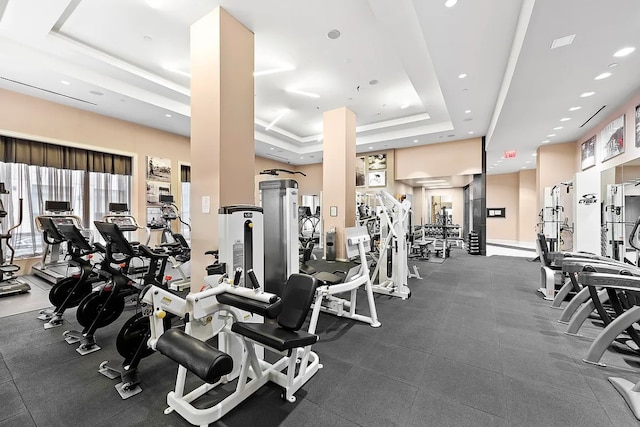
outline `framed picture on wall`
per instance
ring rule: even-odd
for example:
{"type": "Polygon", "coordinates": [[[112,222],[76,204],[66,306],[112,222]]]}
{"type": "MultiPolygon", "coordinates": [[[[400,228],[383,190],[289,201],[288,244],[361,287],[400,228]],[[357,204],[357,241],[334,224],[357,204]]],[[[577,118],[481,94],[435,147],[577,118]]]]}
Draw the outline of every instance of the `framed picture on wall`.
{"type": "Polygon", "coordinates": [[[375,155],[369,155],[367,159],[368,167],[368,171],[377,170],[383,170],[387,168],[386,154],[377,154],[375,155]]]}
{"type": "Polygon", "coordinates": [[[600,133],[600,141],[602,153],[603,154],[602,163],[616,156],[625,152],[624,141],[624,122],[625,116],[622,115],[606,126],[600,133]]]}
{"type": "Polygon", "coordinates": [[[640,105],[637,105],[635,109],[635,145],[636,147],[640,147],[640,105]]]}
{"type": "Polygon", "coordinates": [[[386,186],[386,171],[372,171],[368,173],[368,186],[371,187],[382,187],[386,186]]]}
{"type": "Polygon", "coordinates": [[[354,184],[358,187],[361,186],[365,186],[365,157],[357,157],[356,160],[356,184],[354,184]]]}
{"type": "Polygon", "coordinates": [[[595,153],[596,137],[595,135],[586,141],[581,144],[581,169],[584,170],[591,167],[595,165],[595,153]]]}
{"type": "Polygon", "coordinates": [[[155,181],[170,182],[171,180],[171,160],[162,158],[156,157],[147,156],[146,175],[146,179],[155,181]]]}
{"type": "Polygon", "coordinates": [[[161,195],[171,195],[171,189],[170,184],[165,182],[161,182],[147,181],[146,197],[146,201],[148,206],[161,206],[160,199],[161,195]]]}

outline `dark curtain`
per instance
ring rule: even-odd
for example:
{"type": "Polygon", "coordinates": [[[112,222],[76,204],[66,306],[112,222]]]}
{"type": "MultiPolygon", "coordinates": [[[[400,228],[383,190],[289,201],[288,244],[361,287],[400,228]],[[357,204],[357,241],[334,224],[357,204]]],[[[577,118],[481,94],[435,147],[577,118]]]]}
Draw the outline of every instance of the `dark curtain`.
{"type": "Polygon", "coordinates": [[[132,175],[132,161],[131,157],[83,149],[9,137],[0,135],[0,161],[7,163],[21,163],[30,165],[50,167],[61,169],[67,169],[123,175],[132,175]]]}
{"type": "Polygon", "coordinates": [[[190,166],[186,165],[181,165],[181,169],[180,182],[190,182],[190,177],[191,173],[190,166]]]}

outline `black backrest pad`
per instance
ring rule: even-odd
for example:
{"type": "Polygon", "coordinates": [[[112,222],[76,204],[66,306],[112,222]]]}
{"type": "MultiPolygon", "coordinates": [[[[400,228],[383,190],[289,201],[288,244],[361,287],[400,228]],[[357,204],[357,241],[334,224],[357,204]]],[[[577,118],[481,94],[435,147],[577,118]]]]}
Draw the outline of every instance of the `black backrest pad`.
{"type": "Polygon", "coordinates": [[[63,237],[67,240],[71,242],[72,245],[82,250],[91,251],[92,248],[87,241],[80,231],[75,225],[71,224],[58,224],[58,230],[63,237]]]}
{"type": "Polygon", "coordinates": [[[318,283],[317,279],[312,276],[301,274],[292,274],[287,281],[282,294],[282,310],[277,323],[283,328],[295,331],[299,330],[303,324],[313,301],[318,283]]]}
{"type": "Polygon", "coordinates": [[[549,252],[545,235],[542,233],[538,233],[537,235],[540,248],[542,252],[541,256],[545,259],[543,260],[548,264],[550,263],[549,256],[549,252]]]}
{"type": "Polygon", "coordinates": [[[106,242],[110,243],[113,252],[124,254],[126,256],[131,257],[135,256],[134,250],[128,241],[127,241],[119,227],[115,224],[99,221],[94,221],[95,226],[106,242]]]}

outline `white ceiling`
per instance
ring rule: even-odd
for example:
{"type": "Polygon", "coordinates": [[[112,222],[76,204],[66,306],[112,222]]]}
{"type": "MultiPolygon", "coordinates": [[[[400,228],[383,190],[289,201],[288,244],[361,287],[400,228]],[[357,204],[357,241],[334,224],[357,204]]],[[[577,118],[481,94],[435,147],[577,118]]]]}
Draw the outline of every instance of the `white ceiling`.
{"type": "Polygon", "coordinates": [[[640,51],[623,58],[613,58],[613,53],[624,46],[640,46],[640,3],[636,0],[460,0],[454,7],[446,8],[443,0],[120,0],[0,0],[0,87],[183,135],[189,135],[189,25],[220,5],[255,33],[255,71],[286,67],[290,70],[256,77],[255,126],[256,154],[296,164],[316,163],[322,160],[321,112],[346,105],[357,114],[357,151],[364,152],[487,136],[487,164],[490,173],[504,173],[535,167],[534,151],[545,140],[555,143],[573,141],[590,130],[599,120],[639,90],[640,51]],[[573,45],[550,50],[552,40],[575,33],[573,45]],[[518,149],[517,158],[498,162],[504,150],[518,149]],[[604,104],[606,108],[583,128],[579,127],[604,104]],[[594,77],[607,70],[614,74],[609,78],[594,82],[594,77]],[[318,99],[291,93],[291,89],[315,93],[318,99]],[[264,128],[286,109],[286,113],[269,131],[264,128]],[[342,34],[337,40],[328,39],[327,32],[336,29],[342,34]],[[579,98],[585,91],[596,91],[593,97],[579,98]],[[580,111],[568,112],[571,106],[581,106],[580,111]]]}

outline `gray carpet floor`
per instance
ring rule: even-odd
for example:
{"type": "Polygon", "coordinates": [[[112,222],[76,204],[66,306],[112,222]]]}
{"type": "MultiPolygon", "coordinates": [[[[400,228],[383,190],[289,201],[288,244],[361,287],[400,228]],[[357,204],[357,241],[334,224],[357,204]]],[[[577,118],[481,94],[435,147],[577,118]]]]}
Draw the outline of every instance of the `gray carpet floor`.
{"type": "MultiPolygon", "coordinates": [[[[382,327],[378,328],[324,314],[318,328],[320,340],[314,347],[324,367],[298,392],[295,404],[283,402],[278,386],[267,385],[216,424],[220,426],[626,426],[639,424],[606,377],[613,374],[637,381],[639,359],[612,352],[606,354],[607,369],[590,366],[580,361],[599,329],[591,324],[584,326],[582,338],[563,335],[564,327],[555,321],[561,312],[550,309],[535,291],[539,286],[539,265],[523,258],[471,256],[456,250],[443,264],[416,262],[424,280],[410,279],[412,297],[405,301],[386,296],[376,295],[376,305],[382,327]]],[[[140,368],[144,391],[130,400],[121,400],[110,381],[96,372],[102,360],[121,362],[113,344],[119,328],[128,315],[97,333],[97,339],[103,350],[83,357],[61,339],[62,330],[78,328],[73,310],[67,314],[68,326],[45,331],[34,311],[0,318],[0,426],[177,426],[188,425],[178,414],[163,415],[166,393],[172,389],[176,371],[175,364],[157,353],[144,360],[140,368]]],[[[364,295],[358,299],[363,313],[368,312],[364,295]]]]}

